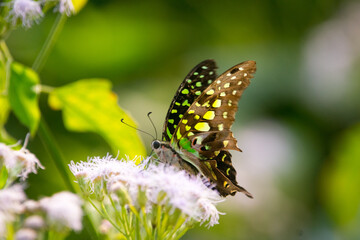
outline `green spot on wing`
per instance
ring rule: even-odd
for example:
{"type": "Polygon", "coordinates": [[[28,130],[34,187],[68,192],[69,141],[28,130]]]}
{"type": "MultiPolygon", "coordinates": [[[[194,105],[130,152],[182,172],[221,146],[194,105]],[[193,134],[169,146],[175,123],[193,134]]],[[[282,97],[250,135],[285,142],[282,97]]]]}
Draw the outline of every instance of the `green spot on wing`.
{"type": "Polygon", "coordinates": [[[166,129],[167,134],[170,139],[172,138],[172,133],[171,135],[170,131],[168,127],[166,129]]]}
{"type": "Polygon", "coordinates": [[[182,136],[180,132],[180,128],[179,128],[176,134],[178,140],[179,139],[182,137],[182,136]]]}
{"type": "Polygon", "coordinates": [[[189,140],[186,138],[182,138],[179,142],[180,147],[191,153],[194,153],[192,154],[198,155],[197,151],[191,147],[191,143],[190,140],[189,140]]]}
{"type": "Polygon", "coordinates": [[[174,119],[168,119],[168,122],[172,124],[174,123],[174,119]]]}
{"type": "Polygon", "coordinates": [[[185,102],[182,103],[182,106],[189,106],[190,108],[190,105],[187,99],[183,101],[185,102]]]}
{"type": "Polygon", "coordinates": [[[187,89],[183,89],[181,93],[184,94],[188,94],[189,92],[189,90],[187,89]]]}

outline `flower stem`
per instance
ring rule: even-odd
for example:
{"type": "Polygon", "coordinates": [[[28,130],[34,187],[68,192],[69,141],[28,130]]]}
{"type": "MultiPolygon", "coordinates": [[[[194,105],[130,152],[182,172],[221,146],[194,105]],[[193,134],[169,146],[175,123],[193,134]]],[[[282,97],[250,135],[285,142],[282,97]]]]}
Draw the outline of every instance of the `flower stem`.
{"type": "Polygon", "coordinates": [[[44,85],[40,85],[40,88],[41,92],[46,93],[51,93],[55,88],[50,86],[44,85]]]}
{"type": "Polygon", "coordinates": [[[103,217],[107,220],[122,234],[128,239],[128,235],[119,228],[116,223],[113,222],[109,215],[103,202],[101,203],[102,213],[103,217]]]}
{"type": "Polygon", "coordinates": [[[33,64],[32,67],[35,71],[40,72],[52,49],[59,35],[62,30],[67,18],[66,14],[59,14],[56,19],[54,24],[44,44],[33,64]]]}
{"type": "Polygon", "coordinates": [[[174,227],[172,229],[167,235],[168,239],[176,239],[176,232],[179,231],[179,230],[186,220],[186,216],[185,218],[182,214],[178,217],[178,220],[176,224],[172,226],[174,227]]]}
{"type": "Polygon", "coordinates": [[[120,223],[123,227],[127,237],[129,238],[130,232],[129,234],[130,230],[128,229],[130,229],[127,224],[127,222],[126,215],[124,218],[123,212],[126,211],[124,207],[121,207],[121,210],[117,209],[117,208],[114,201],[113,200],[110,194],[108,196],[112,206],[114,210],[116,222],[120,225],[120,223]]]}
{"type": "MultiPolygon", "coordinates": [[[[89,202],[102,217],[107,220],[112,224],[114,228],[118,230],[119,232],[125,236],[125,233],[120,229],[118,227],[115,223],[111,220],[106,211],[104,212],[100,210],[90,198],[87,199],[89,202]]],[[[101,204],[102,206],[103,209],[103,204],[101,204]]]]}
{"type": "Polygon", "coordinates": [[[56,143],[44,119],[45,118],[41,118],[39,125],[39,131],[38,133],[42,141],[44,146],[52,158],[65,184],[68,190],[72,191],[73,192],[80,192],[78,191],[80,190],[76,191],[74,183],[71,181],[69,177],[70,175],[69,171],[65,166],[61,152],[60,153],[59,148],[56,143]]]}
{"type": "Polygon", "coordinates": [[[2,52],[3,52],[6,59],[6,61],[12,61],[12,57],[8,48],[4,40],[1,40],[0,43],[0,47],[2,52]]]}
{"type": "Polygon", "coordinates": [[[4,92],[0,93],[0,94],[7,95],[8,88],[10,79],[10,71],[11,64],[13,60],[12,56],[4,40],[1,40],[0,43],[0,50],[4,55],[4,61],[6,65],[5,76],[4,92]]]}

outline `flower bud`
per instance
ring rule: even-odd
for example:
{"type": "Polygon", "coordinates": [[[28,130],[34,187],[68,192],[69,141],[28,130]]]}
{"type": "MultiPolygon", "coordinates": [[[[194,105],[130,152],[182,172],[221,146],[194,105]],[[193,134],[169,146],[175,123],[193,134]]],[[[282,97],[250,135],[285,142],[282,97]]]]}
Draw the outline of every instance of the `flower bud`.
{"type": "Polygon", "coordinates": [[[102,220],[101,225],[100,223],[99,229],[100,233],[105,234],[107,234],[110,230],[112,227],[111,223],[107,220],[102,220]]]}
{"type": "Polygon", "coordinates": [[[141,208],[145,207],[148,199],[147,200],[146,192],[146,188],[142,187],[143,186],[138,186],[138,195],[137,200],[140,207],[141,208]]]}
{"type": "Polygon", "coordinates": [[[29,228],[35,230],[40,230],[45,227],[45,223],[42,217],[38,215],[34,215],[25,219],[24,227],[29,228]]]}
{"type": "Polygon", "coordinates": [[[133,204],[130,202],[132,202],[128,192],[126,188],[121,182],[118,181],[111,184],[110,187],[109,191],[114,193],[118,197],[119,203],[122,206],[128,205],[129,204],[133,204]]]}
{"type": "Polygon", "coordinates": [[[95,197],[99,202],[103,201],[105,195],[104,190],[105,192],[104,187],[104,183],[101,176],[96,177],[93,181],[94,187],[94,191],[95,197]]]}
{"type": "Polygon", "coordinates": [[[24,229],[21,229],[16,233],[15,238],[17,240],[33,240],[37,239],[38,235],[37,237],[37,232],[34,230],[26,228],[22,228],[24,229]]]}
{"type": "Polygon", "coordinates": [[[25,201],[23,205],[25,209],[26,212],[34,213],[35,212],[39,210],[40,210],[40,206],[39,202],[32,200],[29,200],[25,201]]]}

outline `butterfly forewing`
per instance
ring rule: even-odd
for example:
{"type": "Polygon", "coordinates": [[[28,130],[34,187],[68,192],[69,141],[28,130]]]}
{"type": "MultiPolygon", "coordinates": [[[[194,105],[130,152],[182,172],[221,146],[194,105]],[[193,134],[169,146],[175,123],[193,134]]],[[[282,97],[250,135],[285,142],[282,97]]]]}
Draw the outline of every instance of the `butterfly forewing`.
{"type": "Polygon", "coordinates": [[[237,191],[241,191],[250,196],[252,196],[246,190],[238,186],[235,178],[236,172],[231,163],[231,155],[227,150],[240,150],[236,144],[236,140],[230,130],[235,118],[238,102],[243,92],[250,83],[252,76],[256,69],[255,61],[246,61],[231,68],[216,79],[209,85],[204,90],[201,94],[190,106],[180,119],[171,137],[171,146],[176,150],[182,153],[183,157],[194,164],[202,173],[215,182],[221,195],[233,194],[237,191]]]}
{"type": "Polygon", "coordinates": [[[170,105],[166,118],[163,131],[163,137],[162,135],[164,141],[170,141],[174,133],[177,126],[181,119],[189,108],[208,86],[213,83],[216,78],[216,63],[212,60],[205,60],[196,66],[186,77],[178,89],[170,105]]]}

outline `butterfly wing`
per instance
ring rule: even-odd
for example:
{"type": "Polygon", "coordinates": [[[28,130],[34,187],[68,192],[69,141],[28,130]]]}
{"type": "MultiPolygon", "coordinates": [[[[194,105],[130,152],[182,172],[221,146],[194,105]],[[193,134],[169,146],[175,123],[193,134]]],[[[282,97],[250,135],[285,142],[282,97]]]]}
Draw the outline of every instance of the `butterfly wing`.
{"type": "Polygon", "coordinates": [[[192,69],[186,77],[178,89],[171,103],[166,117],[162,136],[164,141],[170,141],[180,120],[194,101],[200,96],[204,89],[206,89],[216,78],[216,66],[215,61],[211,60],[205,60],[192,69]]]}
{"type": "Polygon", "coordinates": [[[231,68],[213,81],[193,103],[184,114],[174,132],[170,142],[172,147],[186,160],[192,164],[207,177],[215,183],[217,188],[221,195],[225,196],[229,194],[233,195],[238,191],[243,192],[251,198],[251,194],[241,187],[237,185],[236,178],[236,172],[231,162],[231,155],[227,150],[236,150],[241,151],[237,146],[237,142],[230,129],[234,121],[236,112],[238,107],[238,102],[243,92],[249,84],[253,74],[256,70],[256,65],[254,61],[246,61],[231,68]]]}

